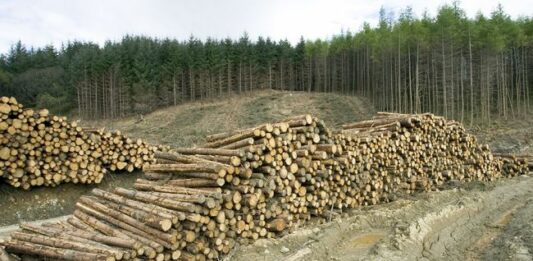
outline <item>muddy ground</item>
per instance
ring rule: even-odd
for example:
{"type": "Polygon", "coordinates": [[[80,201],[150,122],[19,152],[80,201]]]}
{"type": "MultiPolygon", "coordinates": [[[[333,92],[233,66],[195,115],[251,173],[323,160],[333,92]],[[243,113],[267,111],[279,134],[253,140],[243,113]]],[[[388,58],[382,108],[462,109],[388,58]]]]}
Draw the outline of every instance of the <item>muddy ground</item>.
{"type": "Polygon", "coordinates": [[[343,216],[323,224],[313,223],[306,225],[279,239],[273,240],[260,240],[249,246],[242,246],[226,259],[243,261],[252,260],[429,260],[533,260],[533,177],[523,176],[514,179],[490,183],[473,183],[449,190],[420,194],[412,198],[404,199],[388,204],[347,211],[343,216]]]}

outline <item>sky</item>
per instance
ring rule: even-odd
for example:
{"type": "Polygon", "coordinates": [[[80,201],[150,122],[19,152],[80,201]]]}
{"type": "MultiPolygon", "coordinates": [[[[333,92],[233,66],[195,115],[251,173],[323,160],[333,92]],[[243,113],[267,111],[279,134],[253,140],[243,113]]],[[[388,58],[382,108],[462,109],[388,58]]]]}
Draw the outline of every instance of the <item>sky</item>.
{"type": "MultiPolygon", "coordinates": [[[[117,41],[127,34],[186,40],[192,35],[201,39],[209,37],[220,38],[230,37],[236,39],[246,31],[253,40],[260,36],[268,36],[275,40],[286,39],[293,43],[297,42],[302,35],[306,39],[327,38],[344,30],[358,31],[365,21],[375,26],[379,16],[379,11],[382,6],[396,14],[409,5],[419,17],[426,10],[433,16],[439,7],[452,1],[440,0],[314,0],[178,0],[30,0],[0,0],[0,53],[6,53],[14,43],[20,40],[27,46],[41,47],[52,44],[57,47],[70,40],[92,41],[101,45],[107,40],[117,41]]],[[[505,11],[514,18],[533,15],[533,4],[527,4],[527,0],[465,0],[459,4],[471,18],[479,12],[488,15],[501,3],[505,11]]]]}

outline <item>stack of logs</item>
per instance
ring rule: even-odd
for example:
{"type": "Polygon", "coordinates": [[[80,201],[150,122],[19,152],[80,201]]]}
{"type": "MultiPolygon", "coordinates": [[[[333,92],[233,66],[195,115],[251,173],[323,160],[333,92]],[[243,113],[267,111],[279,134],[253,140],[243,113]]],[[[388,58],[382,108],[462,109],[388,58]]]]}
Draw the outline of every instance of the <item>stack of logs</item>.
{"type": "Polygon", "coordinates": [[[493,155],[497,158],[499,163],[501,164],[502,172],[506,174],[507,176],[512,177],[520,175],[529,171],[533,171],[533,155],[522,155],[518,154],[514,155],[494,153],[493,155]]]}
{"type": "Polygon", "coordinates": [[[70,122],[64,117],[50,115],[47,109],[37,111],[26,109],[13,98],[0,97],[0,177],[13,186],[28,189],[33,186],[54,186],[66,182],[91,184],[100,182],[107,169],[132,171],[136,168],[140,169],[144,163],[152,163],[155,148],[139,140],[134,141],[125,137],[118,132],[111,133],[100,130],[85,131],[74,122],[70,122]]]}
{"type": "Polygon", "coordinates": [[[344,125],[342,129],[333,133],[319,120],[308,115],[299,116],[242,130],[207,136],[208,143],[199,148],[179,148],[169,152],[155,152],[156,163],[144,167],[145,178],[136,180],[134,189],[117,188],[111,192],[94,189],[91,195],[81,197],[72,216],[65,221],[37,226],[21,224],[22,230],[11,235],[11,239],[2,243],[10,253],[73,260],[126,260],[136,258],[162,260],[213,260],[225,255],[237,244],[247,244],[259,238],[271,238],[313,217],[331,218],[344,209],[392,201],[399,194],[436,190],[449,181],[489,181],[526,172],[527,162],[518,160],[497,161],[487,146],[477,144],[475,138],[467,133],[459,123],[429,114],[414,115],[379,113],[375,119],[344,125]]]}

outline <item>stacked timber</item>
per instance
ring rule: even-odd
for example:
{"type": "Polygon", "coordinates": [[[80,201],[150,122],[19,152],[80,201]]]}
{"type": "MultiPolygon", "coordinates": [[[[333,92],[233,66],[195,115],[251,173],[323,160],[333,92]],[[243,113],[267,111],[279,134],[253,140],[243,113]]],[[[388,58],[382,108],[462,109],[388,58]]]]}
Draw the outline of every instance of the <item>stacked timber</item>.
{"type": "Polygon", "coordinates": [[[136,259],[159,260],[214,260],[228,254],[235,245],[250,243],[260,238],[276,237],[314,217],[329,219],[345,209],[388,202],[399,195],[440,189],[448,181],[488,181],[525,173],[526,169],[506,167],[500,156],[495,158],[487,146],[477,144],[476,139],[467,133],[459,123],[429,114],[415,115],[379,113],[374,119],[345,125],[340,131],[332,132],[319,119],[306,115],[298,116],[241,130],[207,136],[207,144],[197,148],[177,148],[167,152],[155,152],[156,163],[144,166],[145,177],[137,180],[132,189],[117,188],[110,192],[96,189],[89,195],[81,197],[72,216],[66,221],[38,226],[22,224],[20,231],[13,233],[10,239],[1,243],[9,253],[72,260],[123,260],[136,259]]]}
{"type": "Polygon", "coordinates": [[[103,129],[84,129],[84,131],[90,133],[90,139],[95,141],[100,146],[102,156],[99,159],[105,168],[111,171],[124,170],[131,172],[136,169],[141,169],[144,164],[153,162],[154,158],[153,156],[155,151],[162,148],[151,146],[140,139],[132,139],[125,136],[119,131],[107,131],[103,129]]]}
{"type": "Polygon", "coordinates": [[[139,140],[134,141],[122,135],[118,132],[113,133],[100,131],[86,132],[75,122],[69,122],[66,118],[52,115],[46,109],[38,110],[26,109],[13,98],[0,97],[0,177],[13,186],[25,189],[35,186],[55,186],[65,182],[90,184],[100,182],[108,169],[133,171],[135,168],[140,169],[143,164],[152,162],[155,148],[139,140]]]}
{"type": "Polygon", "coordinates": [[[529,171],[533,172],[533,155],[508,154],[495,154],[494,155],[498,160],[501,163],[502,173],[508,177],[512,177],[526,173],[529,171]]]}

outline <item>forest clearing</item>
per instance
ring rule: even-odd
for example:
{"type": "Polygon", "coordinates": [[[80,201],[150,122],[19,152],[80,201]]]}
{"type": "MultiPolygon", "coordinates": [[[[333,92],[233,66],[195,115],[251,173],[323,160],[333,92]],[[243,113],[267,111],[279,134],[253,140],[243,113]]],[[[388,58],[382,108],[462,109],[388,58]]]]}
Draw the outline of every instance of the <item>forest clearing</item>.
{"type": "MultiPolygon", "coordinates": [[[[8,20],[13,26],[0,41],[0,75],[0,261],[41,260],[190,260],[533,260],[533,18],[518,11],[515,4],[508,15],[501,4],[473,13],[469,2],[463,9],[458,2],[446,3],[431,10],[408,6],[401,9],[384,4],[356,21],[352,3],[336,1],[334,11],[329,4],[312,2],[295,12],[312,30],[290,38],[261,36],[257,20],[281,31],[297,23],[274,26],[286,8],[270,3],[277,13],[245,20],[255,31],[220,37],[227,29],[210,29],[210,35],[189,33],[217,27],[218,23],[195,27],[210,20],[177,23],[171,35],[146,22],[147,31],[132,31],[123,27],[127,20],[94,18],[90,24],[72,23],[78,30],[42,36],[49,44],[37,46],[20,26],[35,21],[12,15],[22,5],[5,0],[0,9],[10,19],[0,19],[0,29],[8,20]],[[343,25],[340,34],[325,35],[323,29],[332,24],[343,25]],[[107,31],[110,23],[123,28],[106,37],[95,33],[107,31]],[[103,21],[107,22],[91,34],[84,30],[103,21]],[[344,25],[355,23],[360,28],[345,30],[344,25]],[[188,38],[180,31],[188,27],[188,38]],[[80,38],[61,38],[72,34],[80,38]]],[[[66,24],[67,16],[94,8],[79,2],[63,13],[41,6],[45,16],[34,16],[43,23],[66,24]]],[[[168,10],[155,1],[149,8],[140,1],[123,8],[138,8],[140,22],[159,8],[162,18],[168,10]]],[[[188,15],[178,12],[191,9],[182,3],[166,3],[174,8],[162,25],[188,15]]],[[[228,0],[224,10],[239,0],[228,0]]],[[[205,17],[218,17],[203,9],[205,17]]],[[[232,22],[227,16],[219,24],[232,22]]],[[[73,20],[82,22],[88,15],[73,20]]]]}

